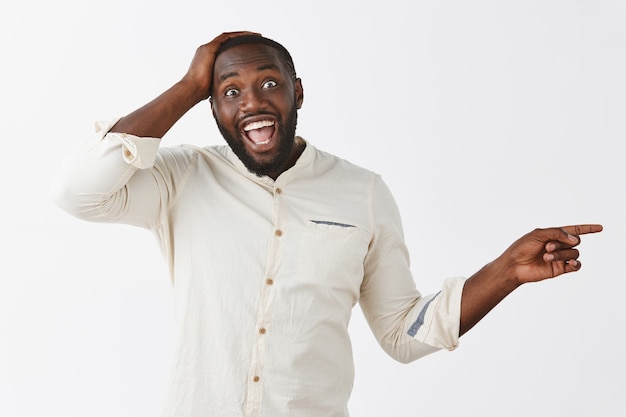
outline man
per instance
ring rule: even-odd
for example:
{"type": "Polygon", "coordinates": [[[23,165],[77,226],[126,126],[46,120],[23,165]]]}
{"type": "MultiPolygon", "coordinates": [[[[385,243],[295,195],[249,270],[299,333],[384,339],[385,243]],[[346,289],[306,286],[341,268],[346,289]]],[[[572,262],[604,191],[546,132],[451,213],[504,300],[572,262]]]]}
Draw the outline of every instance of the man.
{"type": "Polygon", "coordinates": [[[278,43],[251,32],[224,33],[199,49],[184,77],[155,100],[115,122],[99,126],[98,139],[72,158],[59,174],[54,187],[57,202],[70,213],[88,220],[129,223],[154,231],[170,267],[176,303],[177,346],[165,416],[348,416],[347,405],[354,377],[351,349],[347,328],[352,308],[358,301],[381,347],[398,361],[409,362],[439,349],[455,349],[459,338],[519,285],[579,270],[578,235],[602,231],[601,225],[582,225],[536,230],[513,243],[504,253],[467,280],[447,279],[439,293],[422,297],[412,279],[398,211],[391,194],[379,176],[319,150],[295,134],[297,113],[303,102],[303,87],[288,52],[278,43]],[[208,98],[218,126],[229,146],[160,148],[160,138],[193,106],[208,98]]]}

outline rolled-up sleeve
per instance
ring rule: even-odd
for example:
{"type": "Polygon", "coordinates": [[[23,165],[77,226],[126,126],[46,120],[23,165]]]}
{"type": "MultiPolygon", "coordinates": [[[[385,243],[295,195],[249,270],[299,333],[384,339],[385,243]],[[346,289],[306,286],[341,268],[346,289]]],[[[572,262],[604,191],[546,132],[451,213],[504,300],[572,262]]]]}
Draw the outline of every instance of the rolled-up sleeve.
{"type": "Polygon", "coordinates": [[[441,291],[431,296],[425,297],[421,297],[415,310],[419,312],[413,322],[409,321],[410,325],[406,333],[418,341],[442,349],[453,350],[459,345],[460,305],[461,297],[465,278],[450,278],[445,280],[441,291]]]}
{"type": "Polygon", "coordinates": [[[52,179],[50,189],[54,201],[63,209],[69,213],[84,220],[95,221],[121,222],[134,224],[145,227],[150,227],[157,217],[161,198],[158,184],[148,168],[152,168],[155,163],[160,143],[159,138],[143,138],[121,133],[110,133],[109,131],[116,121],[96,123],[96,131],[94,137],[85,144],[69,152],[65,160],[52,179]],[[147,171],[142,175],[134,175],[141,170],[147,171]],[[134,193],[130,193],[131,179],[134,193]]]}
{"type": "Polygon", "coordinates": [[[464,278],[450,278],[445,280],[440,291],[423,297],[417,289],[410,270],[409,254],[405,244],[399,211],[390,191],[379,176],[372,185],[371,206],[371,214],[373,235],[365,262],[365,275],[361,290],[360,305],[369,324],[381,347],[392,357],[400,362],[407,363],[441,349],[453,350],[459,345],[460,305],[464,278]]]}

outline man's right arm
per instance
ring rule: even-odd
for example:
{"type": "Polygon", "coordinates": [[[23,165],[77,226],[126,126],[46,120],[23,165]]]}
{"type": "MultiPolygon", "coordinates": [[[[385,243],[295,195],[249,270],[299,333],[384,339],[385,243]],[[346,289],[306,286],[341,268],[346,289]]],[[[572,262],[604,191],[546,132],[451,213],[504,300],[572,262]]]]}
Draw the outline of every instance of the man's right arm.
{"type": "Polygon", "coordinates": [[[119,120],[112,128],[110,132],[116,132],[130,134],[141,137],[162,138],[169,129],[189,110],[197,104],[210,96],[214,62],[219,47],[228,39],[243,35],[256,33],[242,31],[244,32],[234,32],[222,33],[210,42],[199,47],[185,76],[178,82],[155,99],[119,120]]]}
{"type": "Polygon", "coordinates": [[[53,197],[57,204],[69,213],[86,220],[130,223],[145,227],[153,227],[159,220],[160,213],[171,197],[172,185],[188,164],[190,155],[182,151],[157,153],[163,135],[194,105],[209,97],[215,55],[222,43],[228,39],[251,32],[222,33],[209,43],[199,47],[189,68],[184,77],[154,100],[115,122],[99,125],[96,138],[86,146],[71,153],[56,174],[51,184],[53,197]]]}

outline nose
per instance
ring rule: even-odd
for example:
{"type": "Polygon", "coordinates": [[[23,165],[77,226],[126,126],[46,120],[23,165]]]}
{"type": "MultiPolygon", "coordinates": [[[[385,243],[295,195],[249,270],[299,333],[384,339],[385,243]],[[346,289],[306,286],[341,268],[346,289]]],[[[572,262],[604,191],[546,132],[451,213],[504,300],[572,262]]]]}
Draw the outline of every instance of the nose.
{"type": "Polygon", "coordinates": [[[246,112],[254,113],[264,109],[266,105],[266,102],[263,96],[262,92],[256,89],[249,89],[242,93],[240,104],[240,110],[246,112]]]}

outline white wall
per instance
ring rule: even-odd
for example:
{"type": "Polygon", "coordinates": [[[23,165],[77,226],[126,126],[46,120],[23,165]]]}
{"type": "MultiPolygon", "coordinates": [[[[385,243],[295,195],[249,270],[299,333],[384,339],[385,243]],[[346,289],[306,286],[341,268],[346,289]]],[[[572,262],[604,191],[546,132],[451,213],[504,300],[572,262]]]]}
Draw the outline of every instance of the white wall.
{"type": "MultiPolygon", "coordinates": [[[[292,52],[306,91],[298,132],[317,146],[381,173],[395,194],[403,215],[416,280],[424,293],[436,291],[444,277],[471,274],[500,253],[512,241],[533,228],[584,222],[604,223],[605,232],[584,238],[581,246],[583,269],[578,273],[519,289],[466,336],[456,352],[441,352],[409,365],[396,364],[382,353],[356,309],[352,326],[357,375],[351,406],[353,416],[614,416],[625,414],[623,341],[624,239],[626,234],[623,148],[626,102],[626,3],[618,0],[432,1],[286,1],[122,1],[32,0],[0,5],[0,115],[0,179],[4,193],[0,210],[0,417],[157,416],[170,359],[172,301],[165,267],[151,234],[133,227],[84,223],[58,210],[48,197],[48,180],[67,150],[91,134],[93,121],[125,114],[157,95],[184,74],[196,47],[225,30],[256,30],[283,43],[292,52]]],[[[206,103],[191,111],[167,136],[168,143],[221,144],[206,103]]]]}

